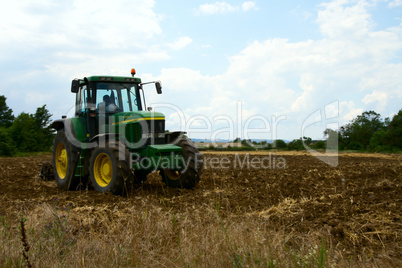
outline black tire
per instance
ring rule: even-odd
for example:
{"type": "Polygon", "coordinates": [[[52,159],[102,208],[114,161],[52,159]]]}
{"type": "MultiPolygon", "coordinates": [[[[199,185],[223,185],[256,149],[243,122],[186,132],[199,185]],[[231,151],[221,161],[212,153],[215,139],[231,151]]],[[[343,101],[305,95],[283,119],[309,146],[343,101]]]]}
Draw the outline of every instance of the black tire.
{"type": "Polygon", "coordinates": [[[131,188],[133,180],[133,174],[128,165],[128,152],[123,145],[117,141],[112,141],[107,143],[105,147],[99,148],[101,147],[96,148],[92,153],[90,160],[89,170],[91,183],[96,191],[103,193],[110,192],[116,195],[121,195],[128,192],[131,188]]]}
{"type": "Polygon", "coordinates": [[[134,173],[134,184],[140,184],[146,181],[147,177],[147,175],[152,171],[144,170],[135,170],[134,173]]]}
{"type": "Polygon", "coordinates": [[[74,176],[75,168],[77,163],[78,155],[79,150],[70,143],[67,138],[64,129],[60,129],[57,133],[53,145],[53,161],[52,159],[54,174],[57,184],[61,189],[66,190],[77,190],[80,182],[79,178],[74,176]]]}
{"type": "Polygon", "coordinates": [[[185,165],[184,169],[178,170],[164,169],[160,170],[160,174],[162,177],[162,181],[165,182],[168,187],[184,188],[190,189],[195,187],[199,183],[202,170],[203,161],[201,160],[202,154],[199,153],[198,149],[192,141],[186,138],[181,138],[175,143],[182,148],[182,154],[185,165]]]}

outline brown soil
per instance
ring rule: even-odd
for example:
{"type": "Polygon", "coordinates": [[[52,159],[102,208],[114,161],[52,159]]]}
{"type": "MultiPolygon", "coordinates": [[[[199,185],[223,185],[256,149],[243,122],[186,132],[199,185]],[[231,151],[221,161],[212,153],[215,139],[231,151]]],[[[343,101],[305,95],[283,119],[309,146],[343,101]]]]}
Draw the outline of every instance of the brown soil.
{"type": "Polygon", "coordinates": [[[125,207],[143,207],[144,201],[159,205],[158,211],[167,211],[173,209],[179,214],[188,212],[195,208],[208,207],[214,209],[218,205],[222,218],[239,217],[254,217],[274,223],[284,228],[287,233],[306,235],[316,230],[325,230],[333,246],[348,256],[364,252],[369,256],[377,256],[386,250],[388,257],[401,264],[402,256],[402,158],[398,156],[357,155],[347,154],[339,156],[339,166],[331,167],[306,153],[269,155],[265,154],[204,153],[205,166],[200,184],[194,190],[167,189],[161,184],[158,174],[152,173],[143,185],[133,189],[129,197],[114,196],[109,194],[101,194],[91,190],[68,192],[58,189],[55,181],[41,181],[38,176],[40,162],[51,160],[51,155],[14,158],[0,158],[0,216],[18,220],[18,214],[35,210],[39,204],[57,202],[59,206],[73,205],[72,218],[79,222],[89,232],[102,230],[104,224],[112,222],[115,217],[127,218],[125,207]],[[99,221],[85,223],[85,217],[94,213],[99,221]],[[265,168],[259,168],[262,162],[265,168]]]}

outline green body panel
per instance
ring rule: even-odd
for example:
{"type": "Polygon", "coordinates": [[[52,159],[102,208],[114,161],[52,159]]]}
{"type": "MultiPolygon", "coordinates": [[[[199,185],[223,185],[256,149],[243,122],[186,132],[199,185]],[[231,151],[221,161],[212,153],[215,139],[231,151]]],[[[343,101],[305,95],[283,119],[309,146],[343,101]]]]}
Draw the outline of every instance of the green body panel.
{"type": "Polygon", "coordinates": [[[75,117],[70,119],[73,127],[76,139],[81,142],[85,142],[86,140],[87,133],[85,123],[85,119],[83,118],[75,117]]]}
{"type": "Polygon", "coordinates": [[[148,145],[146,150],[144,150],[144,156],[152,156],[160,153],[173,152],[182,152],[182,148],[178,146],[171,144],[163,144],[159,145],[148,145]]]}
{"type": "Polygon", "coordinates": [[[145,111],[135,111],[137,112],[132,112],[118,113],[113,115],[113,119],[109,120],[109,125],[107,126],[108,132],[122,135],[127,141],[134,144],[140,142],[141,136],[144,132],[141,126],[145,121],[160,120],[165,120],[165,116],[161,113],[145,111]]]}
{"type": "Polygon", "coordinates": [[[113,125],[117,125],[130,123],[137,122],[141,120],[164,120],[165,118],[164,114],[162,113],[157,112],[141,111],[137,111],[135,112],[129,112],[117,113],[113,115],[113,125]]]}
{"type": "Polygon", "coordinates": [[[143,150],[137,153],[139,157],[138,161],[133,161],[132,168],[136,170],[139,169],[145,169],[150,170],[161,169],[170,168],[168,169],[178,170],[183,168],[184,166],[182,155],[182,148],[178,146],[170,144],[164,144],[160,145],[149,145],[143,150]]]}

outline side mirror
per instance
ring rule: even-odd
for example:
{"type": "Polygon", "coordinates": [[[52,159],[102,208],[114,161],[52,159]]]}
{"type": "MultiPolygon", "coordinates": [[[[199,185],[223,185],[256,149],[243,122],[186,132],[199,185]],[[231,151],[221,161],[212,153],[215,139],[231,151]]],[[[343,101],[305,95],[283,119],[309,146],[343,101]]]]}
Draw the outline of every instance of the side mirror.
{"type": "Polygon", "coordinates": [[[72,80],[71,92],[74,93],[78,93],[80,84],[80,80],[79,79],[76,79],[72,80]]]}
{"type": "Polygon", "coordinates": [[[155,84],[156,90],[158,94],[162,94],[162,90],[161,81],[156,81],[155,84]]]}

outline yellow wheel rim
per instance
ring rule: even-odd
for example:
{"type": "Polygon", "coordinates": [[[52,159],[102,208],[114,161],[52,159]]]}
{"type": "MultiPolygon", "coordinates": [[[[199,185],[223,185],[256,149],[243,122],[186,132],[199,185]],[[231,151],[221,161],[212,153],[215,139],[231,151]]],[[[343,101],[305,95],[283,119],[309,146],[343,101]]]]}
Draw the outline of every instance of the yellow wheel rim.
{"type": "Polygon", "coordinates": [[[104,187],[108,186],[111,181],[113,173],[113,169],[112,162],[110,158],[107,154],[104,153],[100,153],[96,158],[94,162],[93,170],[94,172],[94,176],[96,181],[99,186],[104,187]]]}
{"type": "Polygon", "coordinates": [[[180,172],[178,171],[173,170],[169,169],[164,169],[164,172],[167,177],[171,180],[178,180],[180,177],[180,172]]]}
{"type": "Polygon", "coordinates": [[[68,158],[67,151],[64,144],[61,142],[59,142],[56,148],[55,156],[55,160],[56,170],[60,179],[65,179],[66,175],[67,175],[68,163],[68,158]]]}

